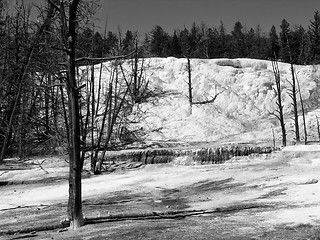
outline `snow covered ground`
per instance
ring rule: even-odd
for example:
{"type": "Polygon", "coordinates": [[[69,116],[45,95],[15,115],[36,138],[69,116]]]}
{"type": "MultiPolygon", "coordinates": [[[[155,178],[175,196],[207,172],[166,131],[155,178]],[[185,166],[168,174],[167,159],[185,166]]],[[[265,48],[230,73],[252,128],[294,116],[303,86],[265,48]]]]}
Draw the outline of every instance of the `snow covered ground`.
{"type": "MultiPolygon", "coordinates": [[[[278,229],[282,224],[296,226],[303,224],[320,225],[319,196],[320,149],[318,145],[284,147],[283,151],[267,155],[241,157],[235,157],[220,165],[198,165],[186,166],[171,164],[148,165],[136,171],[128,171],[88,178],[83,180],[83,196],[85,214],[99,214],[102,209],[111,214],[134,211],[164,211],[183,208],[194,209],[208,209],[249,203],[268,207],[262,209],[231,213],[225,218],[218,218],[222,227],[237,225],[233,230],[239,235],[243,222],[257,236],[267,229],[278,229]],[[106,204],[103,208],[98,204],[106,204]]],[[[162,129],[162,131],[150,132],[148,140],[210,141],[263,142],[272,143],[272,127],[278,140],[281,138],[278,121],[272,114],[275,110],[274,76],[272,70],[271,62],[251,59],[235,59],[191,60],[192,68],[193,91],[196,102],[212,98],[215,94],[220,93],[215,102],[207,105],[194,106],[190,115],[187,96],[188,90],[187,83],[186,59],[166,58],[147,59],[146,78],[150,80],[150,87],[176,92],[159,100],[157,104],[146,103],[139,106],[142,110],[146,110],[147,116],[140,124],[145,130],[162,129]]],[[[32,168],[14,171],[6,166],[0,170],[0,183],[4,184],[1,191],[0,206],[1,231],[14,226],[27,226],[38,221],[57,221],[61,216],[61,204],[66,204],[68,196],[66,177],[68,172],[67,163],[61,159],[36,159],[32,168]],[[25,181],[30,184],[17,184],[25,181]]],[[[307,126],[310,140],[317,140],[316,115],[320,116],[319,102],[320,66],[296,66],[297,76],[300,82],[302,96],[307,108],[307,126]]],[[[282,92],[289,140],[293,140],[293,127],[291,103],[288,93],[291,78],[290,65],[281,62],[279,66],[283,85],[282,92]]],[[[104,65],[103,79],[104,87],[108,84],[110,63],[104,65]]],[[[97,64],[96,69],[97,78],[100,71],[97,64]]],[[[302,120],[300,116],[300,128],[302,133],[302,120]]]]}
{"type": "MultiPolygon", "coordinates": [[[[236,223],[236,230],[241,229],[240,224],[244,223],[251,227],[254,234],[264,229],[271,229],[282,224],[290,226],[298,226],[302,224],[320,225],[319,201],[320,191],[319,185],[320,159],[320,149],[315,146],[311,149],[301,145],[299,154],[289,147],[284,151],[277,152],[267,155],[235,157],[223,164],[199,165],[188,166],[173,164],[151,164],[132,171],[121,171],[83,179],[83,191],[84,211],[85,215],[94,216],[101,213],[115,214],[126,212],[166,211],[180,209],[194,209],[211,210],[216,208],[242,205],[247,204],[254,204],[262,207],[256,210],[251,210],[229,213],[227,218],[221,217],[221,223],[225,226],[236,223]],[[311,150],[310,151],[301,155],[301,151],[311,150]]],[[[0,181],[12,183],[1,187],[0,210],[0,232],[7,228],[12,229],[32,224],[40,220],[42,225],[49,221],[57,221],[65,218],[66,210],[61,214],[61,203],[64,207],[68,197],[68,183],[64,178],[68,168],[68,164],[57,157],[53,157],[44,162],[43,169],[33,167],[32,171],[26,170],[8,171],[0,169],[0,181]],[[60,212],[52,214],[49,207],[57,207],[60,212]],[[42,182],[31,183],[30,179],[42,179],[42,182]],[[21,211],[21,216],[17,217],[17,211],[21,211]],[[18,182],[26,182],[26,184],[14,184],[18,182]],[[45,169],[48,174],[43,174],[45,169]]]]}
{"type": "MultiPolygon", "coordinates": [[[[145,76],[150,82],[151,88],[173,91],[178,94],[169,95],[159,100],[156,105],[149,103],[138,106],[143,110],[147,110],[147,116],[139,126],[150,132],[146,140],[210,141],[227,140],[241,142],[272,142],[272,128],[274,128],[276,138],[280,141],[281,135],[278,121],[274,115],[276,108],[275,79],[273,74],[271,61],[248,59],[191,59],[193,89],[194,101],[201,101],[207,100],[220,93],[215,102],[207,105],[194,105],[191,114],[188,103],[188,88],[187,84],[188,74],[186,69],[187,59],[167,58],[155,58],[145,59],[145,76]],[[153,129],[163,129],[160,131],[152,132],[153,129]]],[[[316,125],[316,115],[320,116],[319,102],[320,66],[295,66],[297,77],[301,87],[301,94],[307,109],[307,118],[308,140],[318,140],[316,125]]],[[[279,63],[282,85],[282,95],[289,141],[293,141],[293,128],[291,100],[288,94],[290,88],[291,76],[290,65],[285,63],[279,63]]],[[[110,77],[110,63],[106,63],[103,68],[103,78],[107,81],[110,77]]],[[[300,115],[300,131],[303,132],[302,118],[300,115]]],[[[96,65],[96,75],[98,78],[100,65],[96,65]]],[[[124,67],[129,67],[125,62],[124,67]]]]}

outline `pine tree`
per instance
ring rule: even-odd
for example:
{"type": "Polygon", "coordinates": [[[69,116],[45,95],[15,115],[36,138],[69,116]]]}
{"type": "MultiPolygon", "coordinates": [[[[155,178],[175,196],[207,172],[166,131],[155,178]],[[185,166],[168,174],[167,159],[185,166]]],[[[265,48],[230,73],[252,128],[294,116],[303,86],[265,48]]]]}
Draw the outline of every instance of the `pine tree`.
{"type": "Polygon", "coordinates": [[[150,46],[151,53],[159,57],[164,57],[168,56],[169,48],[169,35],[163,30],[161,26],[157,25],[158,26],[155,26],[151,32],[150,46]]]}
{"type": "Polygon", "coordinates": [[[118,39],[117,35],[115,34],[111,31],[110,30],[107,34],[107,36],[105,40],[105,48],[108,53],[113,53],[114,50],[117,49],[118,39]]]}
{"type": "Polygon", "coordinates": [[[102,57],[106,54],[105,49],[103,44],[104,42],[104,40],[101,34],[99,33],[101,32],[95,32],[93,38],[93,43],[94,49],[93,47],[94,52],[94,56],[97,57],[102,57]]]}
{"type": "Polygon", "coordinates": [[[314,64],[319,63],[320,63],[320,16],[319,11],[316,11],[314,15],[314,20],[310,22],[309,30],[310,34],[311,48],[311,59],[314,64]]]}
{"type": "Polygon", "coordinates": [[[215,58],[219,57],[219,43],[220,45],[219,36],[219,32],[215,29],[209,28],[208,31],[208,55],[209,59],[215,58]]]}
{"type": "Polygon", "coordinates": [[[292,63],[297,64],[301,64],[305,61],[302,60],[306,57],[303,56],[304,47],[306,46],[303,46],[304,42],[303,41],[305,33],[304,27],[300,26],[299,27],[295,27],[293,31],[292,29],[291,36],[290,48],[291,54],[291,58],[292,63]]]}
{"type": "Polygon", "coordinates": [[[85,29],[77,34],[77,39],[78,39],[76,47],[77,51],[77,57],[82,57],[87,56],[92,53],[92,39],[94,35],[94,33],[92,29],[88,27],[85,28],[85,29]]]}
{"type": "Polygon", "coordinates": [[[311,58],[312,54],[312,49],[311,45],[312,45],[310,37],[310,33],[308,30],[302,37],[301,41],[300,50],[299,63],[302,64],[306,65],[307,64],[312,64],[312,62],[313,62],[311,58]]]}
{"type": "Polygon", "coordinates": [[[198,28],[198,40],[196,50],[194,54],[193,53],[194,57],[199,58],[204,58],[208,59],[209,58],[208,49],[209,38],[208,37],[208,28],[207,26],[203,21],[198,28]]]}
{"type": "Polygon", "coordinates": [[[291,62],[290,51],[290,25],[284,18],[280,26],[281,30],[280,35],[280,48],[281,46],[280,53],[280,59],[285,62],[291,62]]]}
{"type": "Polygon", "coordinates": [[[278,59],[279,57],[279,55],[280,47],[278,34],[277,34],[275,26],[273,25],[270,31],[269,36],[268,53],[268,57],[272,59],[278,59]]]}
{"type": "Polygon", "coordinates": [[[123,40],[122,41],[122,45],[124,54],[127,54],[134,51],[135,47],[135,38],[133,33],[131,32],[133,31],[128,30],[127,31],[123,40]]]}
{"type": "Polygon", "coordinates": [[[219,35],[219,45],[216,47],[220,50],[218,50],[219,53],[217,57],[229,57],[230,55],[228,51],[229,50],[230,52],[230,47],[228,50],[228,37],[226,31],[226,29],[222,21],[221,21],[218,29],[219,35]]]}
{"type": "Polygon", "coordinates": [[[182,55],[183,54],[185,56],[190,56],[191,50],[190,52],[189,35],[189,30],[186,28],[184,28],[184,30],[180,32],[179,36],[179,40],[181,44],[182,55]]]}
{"type": "Polygon", "coordinates": [[[263,31],[260,25],[258,24],[255,30],[255,32],[256,38],[255,36],[256,55],[258,59],[267,59],[268,55],[268,44],[267,39],[264,35],[262,31],[263,31]]]}
{"type": "Polygon", "coordinates": [[[189,37],[188,39],[190,50],[192,57],[197,57],[196,54],[197,48],[201,37],[200,34],[199,28],[196,24],[195,22],[194,22],[191,27],[189,37]]]}
{"type": "Polygon", "coordinates": [[[174,31],[174,33],[171,39],[170,50],[170,55],[176,57],[181,57],[182,51],[179,39],[176,31],[174,31]]]}
{"type": "Polygon", "coordinates": [[[255,32],[253,28],[249,28],[251,29],[245,35],[246,42],[246,46],[248,51],[248,57],[253,58],[259,58],[258,48],[259,46],[257,44],[257,38],[255,32]]]}
{"type": "Polygon", "coordinates": [[[243,27],[241,23],[242,22],[237,21],[234,26],[234,28],[232,32],[231,31],[232,39],[232,44],[233,48],[232,57],[245,57],[247,56],[247,52],[245,44],[245,37],[243,31],[242,32],[243,27]]]}

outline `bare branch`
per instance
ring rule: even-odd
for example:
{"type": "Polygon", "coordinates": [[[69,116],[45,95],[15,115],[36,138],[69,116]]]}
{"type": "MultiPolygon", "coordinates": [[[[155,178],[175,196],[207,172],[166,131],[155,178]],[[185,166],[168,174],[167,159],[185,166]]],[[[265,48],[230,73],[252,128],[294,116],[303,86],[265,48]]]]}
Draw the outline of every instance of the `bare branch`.
{"type": "Polygon", "coordinates": [[[48,0],[49,4],[50,4],[58,11],[60,11],[61,10],[59,6],[55,4],[52,0],[48,0]]]}
{"type": "Polygon", "coordinates": [[[97,64],[102,62],[109,61],[118,60],[127,58],[134,54],[136,52],[133,52],[126,55],[117,56],[101,58],[96,58],[84,57],[76,59],[75,60],[76,64],[79,66],[80,66],[82,62],[82,64],[97,64]]]}
{"type": "Polygon", "coordinates": [[[201,105],[206,104],[213,103],[219,95],[225,91],[224,89],[223,91],[222,91],[217,94],[211,99],[204,101],[193,102],[194,105],[201,105]]]}
{"type": "Polygon", "coordinates": [[[59,50],[64,52],[69,53],[69,50],[67,49],[54,46],[51,46],[52,49],[59,50]]]}

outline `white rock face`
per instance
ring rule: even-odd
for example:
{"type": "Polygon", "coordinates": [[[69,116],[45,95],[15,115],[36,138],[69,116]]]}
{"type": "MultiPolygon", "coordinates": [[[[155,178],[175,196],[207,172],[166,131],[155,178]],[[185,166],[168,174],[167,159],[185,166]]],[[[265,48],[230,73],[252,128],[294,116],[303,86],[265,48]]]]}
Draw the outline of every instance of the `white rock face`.
{"type": "MultiPolygon", "coordinates": [[[[147,118],[139,125],[147,130],[162,128],[162,132],[151,132],[147,139],[154,140],[212,141],[222,139],[233,134],[232,140],[239,141],[252,141],[256,140],[269,141],[272,137],[272,127],[278,140],[281,136],[278,121],[274,115],[276,108],[276,96],[274,91],[275,83],[271,61],[248,59],[191,59],[194,101],[205,101],[219,94],[214,103],[203,105],[193,105],[191,115],[188,103],[188,87],[186,83],[188,76],[186,69],[186,59],[171,58],[151,58],[145,60],[146,72],[146,77],[150,82],[150,86],[154,88],[173,91],[177,93],[159,100],[158,104],[154,105],[150,103],[141,105],[141,108],[147,110],[147,118]]],[[[295,66],[296,74],[301,86],[301,94],[308,111],[307,118],[307,127],[310,133],[309,140],[318,138],[316,130],[316,114],[320,116],[318,111],[320,91],[317,87],[320,83],[320,66],[295,66]]],[[[292,78],[289,64],[279,63],[282,85],[282,95],[289,140],[293,138],[292,107],[288,91],[292,78]]],[[[105,79],[109,79],[110,64],[105,64],[103,74],[105,79]]],[[[302,118],[300,118],[301,131],[303,133],[302,118]]]]}

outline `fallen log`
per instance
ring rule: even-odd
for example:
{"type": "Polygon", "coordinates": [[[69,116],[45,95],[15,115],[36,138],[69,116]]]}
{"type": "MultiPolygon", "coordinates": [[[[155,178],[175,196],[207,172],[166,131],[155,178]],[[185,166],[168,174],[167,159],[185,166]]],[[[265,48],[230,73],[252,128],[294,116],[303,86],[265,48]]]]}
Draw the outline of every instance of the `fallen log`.
{"type": "Polygon", "coordinates": [[[33,237],[37,237],[38,235],[34,233],[36,232],[32,232],[28,234],[24,234],[10,239],[10,240],[25,239],[29,239],[33,237]]]}

